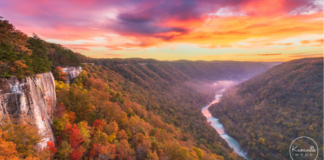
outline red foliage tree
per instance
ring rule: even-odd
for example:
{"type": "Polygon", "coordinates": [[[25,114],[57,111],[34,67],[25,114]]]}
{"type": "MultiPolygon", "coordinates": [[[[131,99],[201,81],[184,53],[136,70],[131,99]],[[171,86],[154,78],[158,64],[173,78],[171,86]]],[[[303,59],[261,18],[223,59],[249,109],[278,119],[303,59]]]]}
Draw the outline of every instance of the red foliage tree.
{"type": "Polygon", "coordinates": [[[74,123],[75,119],[75,113],[71,111],[69,113],[69,119],[71,123],[74,123]]]}
{"type": "Polygon", "coordinates": [[[55,78],[55,79],[59,80],[66,81],[66,78],[65,77],[69,75],[61,70],[63,69],[59,66],[58,66],[53,70],[53,74],[55,78]]]}
{"type": "Polygon", "coordinates": [[[95,128],[95,130],[102,130],[103,126],[103,122],[101,120],[97,119],[96,119],[93,124],[93,125],[95,128]]]}
{"type": "Polygon", "coordinates": [[[83,141],[83,138],[81,134],[80,130],[75,123],[74,125],[73,123],[73,127],[72,125],[68,125],[67,124],[66,129],[69,134],[70,142],[72,148],[78,148],[83,141]]]}
{"type": "Polygon", "coordinates": [[[52,153],[52,157],[56,152],[57,154],[58,149],[56,148],[54,143],[51,141],[47,141],[47,149],[52,153]]]}
{"type": "Polygon", "coordinates": [[[81,147],[73,149],[72,153],[70,154],[70,158],[68,159],[73,160],[80,160],[81,159],[83,154],[85,150],[83,147],[81,147]]]}
{"type": "Polygon", "coordinates": [[[100,157],[104,152],[107,148],[107,147],[102,144],[96,144],[96,142],[93,146],[93,148],[90,153],[91,157],[100,157]]]}
{"type": "Polygon", "coordinates": [[[75,123],[73,126],[69,124],[66,127],[66,131],[69,135],[71,148],[73,149],[71,154],[70,155],[70,160],[77,160],[81,159],[82,156],[85,150],[81,145],[81,144],[83,141],[84,140],[81,134],[80,130],[75,123]]]}

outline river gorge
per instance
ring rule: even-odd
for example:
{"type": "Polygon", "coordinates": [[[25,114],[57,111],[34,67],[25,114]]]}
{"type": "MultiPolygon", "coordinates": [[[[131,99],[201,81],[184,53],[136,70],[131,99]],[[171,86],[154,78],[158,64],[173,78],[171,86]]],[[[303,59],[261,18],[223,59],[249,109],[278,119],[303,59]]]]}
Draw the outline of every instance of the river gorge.
{"type": "MultiPolygon", "coordinates": [[[[203,107],[202,108],[202,114],[206,117],[208,122],[217,132],[228,144],[231,148],[233,148],[235,152],[241,156],[246,159],[249,159],[242,149],[238,142],[233,138],[227,134],[226,135],[225,129],[222,123],[220,123],[219,119],[215,117],[214,118],[209,110],[208,110],[210,106],[211,106],[214,104],[219,102],[222,96],[222,94],[225,90],[225,88],[223,88],[221,89],[216,91],[215,94],[215,99],[207,105],[203,107]]],[[[231,86],[235,84],[235,82],[229,81],[227,81],[227,85],[224,85],[224,81],[223,81],[213,84],[216,85],[217,85],[225,87],[231,86]]]]}

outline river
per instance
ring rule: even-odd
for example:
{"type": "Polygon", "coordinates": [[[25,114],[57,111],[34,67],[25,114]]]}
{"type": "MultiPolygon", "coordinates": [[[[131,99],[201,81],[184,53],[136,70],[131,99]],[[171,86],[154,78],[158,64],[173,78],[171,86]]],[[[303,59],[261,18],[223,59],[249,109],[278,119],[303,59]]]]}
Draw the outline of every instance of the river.
{"type": "Polygon", "coordinates": [[[244,158],[249,160],[249,159],[243,151],[240,146],[238,142],[233,138],[227,134],[226,133],[223,124],[220,123],[218,118],[212,116],[212,115],[208,109],[212,104],[218,103],[221,97],[222,97],[222,93],[226,90],[225,89],[224,87],[223,89],[216,92],[215,99],[210,103],[202,108],[202,112],[205,117],[206,117],[208,122],[217,132],[229,145],[230,147],[234,149],[235,152],[244,158]]]}

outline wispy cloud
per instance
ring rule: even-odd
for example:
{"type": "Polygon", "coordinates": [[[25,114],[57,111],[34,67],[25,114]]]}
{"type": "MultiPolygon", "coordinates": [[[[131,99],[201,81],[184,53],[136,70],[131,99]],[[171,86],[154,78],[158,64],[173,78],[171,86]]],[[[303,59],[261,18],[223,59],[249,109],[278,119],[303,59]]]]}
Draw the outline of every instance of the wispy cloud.
{"type": "Polygon", "coordinates": [[[278,45],[292,45],[294,43],[278,43],[278,45]]]}
{"type": "Polygon", "coordinates": [[[324,39],[317,39],[315,40],[304,40],[300,41],[300,43],[305,45],[306,44],[312,44],[309,46],[322,46],[324,42],[324,39]]]}
{"type": "Polygon", "coordinates": [[[81,47],[69,47],[73,50],[91,50],[89,48],[81,47]]]}
{"type": "Polygon", "coordinates": [[[322,44],[323,44],[324,40],[324,39],[317,39],[319,40],[315,40],[315,42],[322,44]]]}
{"type": "Polygon", "coordinates": [[[302,53],[296,53],[294,54],[290,54],[289,57],[301,58],[316,57],[323,57],[323,54],[316,54],[302,53]]]}
{"type": "Polygon", "coordinates": [[[118,57],[122,57],[125,55],[119,54],[105,53],[107,54],[102,54],[90,55],[90,57],[95,58],[109,58],[118,57]]]}
{"type": "Polygon", "coordinates": [[[281,55],[281,53],[268,53],[264,54],[255,54],[258,56],[274,56],[281,55]]]}
{"type": "Polygon", "coordinates": [[[312,43],[308,40],[303,40],[299,42],[302,44],[307,44],[312,43]]]}
{"type": "Polygon", "coordinates": [[[115,46],[106,46],[105,47],[110,49],[108,50],[113,50],[118,51],[119,50],[123,50],[123,48],[115,46]]]}

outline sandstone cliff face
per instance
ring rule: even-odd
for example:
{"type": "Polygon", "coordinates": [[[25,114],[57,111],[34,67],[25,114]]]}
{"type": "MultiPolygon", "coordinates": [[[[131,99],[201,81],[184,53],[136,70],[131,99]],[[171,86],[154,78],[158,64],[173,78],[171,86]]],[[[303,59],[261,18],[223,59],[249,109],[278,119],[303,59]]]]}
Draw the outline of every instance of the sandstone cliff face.
{"type": "Polygon", "coordinates": [[[66,67],[62,68],[62,71],[68,74],[69,76],[67,78],[67,83],[68,83],[70,84],[72,80],[78,76],[82,71],[82,70],[81,66],[77,66],[79,67],[66,67]]]}
{"type": "Polygon", "coordinates": [[[27,118],[33,121],[33,122],[38,128],[39,134],[46,134],[47,136],[42,142],[38,144],[38,149],[44,149],[47,145],[47,141],[54,141],[54,137],[53,132],[51,126],[52,121],[53,111],[55,107],[56,98],[54,77],[51,72],[47,72],[49,73],[37,74],[31,77],[28,77],[19,81],[16,77],[12,77],[9,79],[0,78],[0,120],[2,121],[6,116],[18,119],[19,121],[23,121],[27,118]]]}

